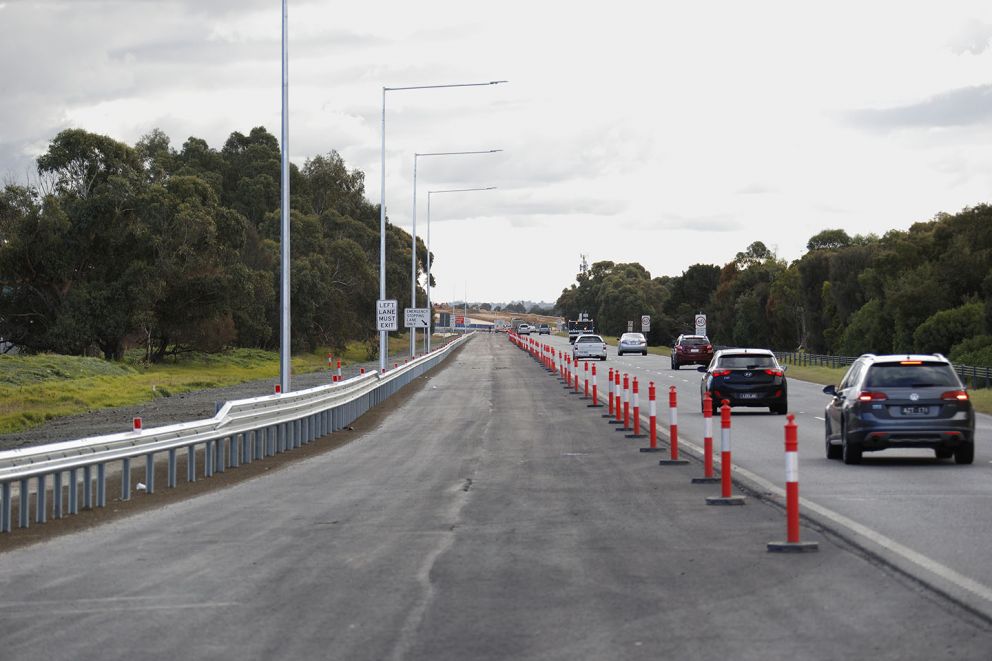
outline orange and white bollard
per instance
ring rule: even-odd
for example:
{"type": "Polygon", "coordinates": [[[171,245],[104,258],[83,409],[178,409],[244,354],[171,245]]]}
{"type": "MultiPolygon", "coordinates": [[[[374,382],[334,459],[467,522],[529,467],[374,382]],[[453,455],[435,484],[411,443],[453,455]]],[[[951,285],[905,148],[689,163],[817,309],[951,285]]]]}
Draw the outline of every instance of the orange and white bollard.
{"type": "Polygon", "coordinates": [[[583,399],[589,399],[589,365],[588,361],[584,363],[584,390],[583,399]]]}
{"type": "Polygon", "coordinates": [[[608,412],[603,414],[602,417],[608,420],[612,419],[614,415],[614,393],[613,378],[614,372],[613,368],[609,368],[608,375],[608,412]]]}
{"type": "Polygon", "coordinates": [[[744,496],[733,496],[731,492],[732,486],[731,474],[732,468],[731,435],[731,408],[727,400],[723,400],[721,408],[721,497],[708,497],[706,501],[708,505],[743,505],[745,501],[744,496]]]}
{"type": "Polygon", "coordinates": [[[818,542],[800,542],[799,492],[798,477],[798,455],[797,428],[794,414],[789,414],[785,429],[786,471],[786,502],[787,524],[787,542],[769,542],[766,549],[770,552],[806,552],[818,550],[818,542]]]}
{"type": "Polygon", "coordinates": [[[587,407],[594,408],[601,408],[602,406],[598,400],[597,366],[593,365],[591,370],[592,372],[592,403],[587,405],[587,407]]]}
{"type": "Polygon", "coordinates": [[[649,382],[649,447],[640,449],[641,452],[659,452],[660,450],[657,445],[656,410],[656,390],[654,382],[649,382]]]}
{"type": "Polygon", "coordinates": [[[632,430],[630,423],[630,378],[628,373],[624,373],[623,378],[623,401],[622,426],[615,431],[627,432],[632,430]]]}
{"type": "Polygon", "coordinates": [[[625,436],[627,438],[640,439],[646,436],[640,433],[640,418],[639,395],[639,382],[635,376],[632,383],[632,427],[633,433],[625,436]]]}
{"type": "Polygon", "coordinates": [[[339,382],[342,381],[342,374],[341,361],[339,358],[337,361],[337,371],[335,381],[339,382]]]}
{"type": "Polygon", "coordinates": [[[713,465],[713,424],[712,420],[713,414],[712,397],[708,391],[704,393],[702,408],[704,421],[704,476],[692,478],[691,483],[715,483],[721,479],[714,476],[713,465]]]}
{"type": "Polygon", "coordinates": [[[678,434],[678,425],[677,390],[675,386],[670,386],[669,394],[670,450],[670,459],[659,460],[659,465],[680,465],[688,463],[687,460],[679,459],[678,434]]]}

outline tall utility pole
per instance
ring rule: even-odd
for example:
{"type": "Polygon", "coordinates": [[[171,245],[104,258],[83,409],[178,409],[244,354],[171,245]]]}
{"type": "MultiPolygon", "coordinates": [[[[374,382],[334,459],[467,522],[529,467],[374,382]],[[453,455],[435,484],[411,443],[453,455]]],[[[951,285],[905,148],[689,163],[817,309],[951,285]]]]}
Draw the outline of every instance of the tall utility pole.
{"type": "Polygon", "coordinates": [[[283,393],[290,392],[291,346],[290,323],[290,253],[289,185],[288,107],[288,0],[282,0],[282,80],[281,84],[282,98],[281,157],[281,214],[280,251],[281,257],[280,298],[280,386],[283,393]]]}

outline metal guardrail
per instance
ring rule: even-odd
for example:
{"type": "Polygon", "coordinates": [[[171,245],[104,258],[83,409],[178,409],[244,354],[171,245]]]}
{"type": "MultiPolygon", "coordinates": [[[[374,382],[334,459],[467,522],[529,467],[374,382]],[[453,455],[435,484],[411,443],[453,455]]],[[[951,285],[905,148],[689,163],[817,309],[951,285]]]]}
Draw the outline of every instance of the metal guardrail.
{"type": "MultiPolygon", "coordinates": [[[[774,352],[780,362],[800,366],[820,366],[837,368],[849,366],[856,360],[857,356],[837,356],[813,354],[802,352],[774,352]]],[[[973,389],[978,388],[992,388],[992,368],[953,364],[953,368],[965,385],[973,389]]]]}
{"type": "Polygon", "coordinates": [[[228,402],[209,419],[0,452],[0,532],[12,531],[13,500],[18,499],[18,527],[28,528],[31,517],[31,485],[34,481],[34,521],[45,524],[49,512],[48,495],[52,495],[51,511],[54,519],[79,512],[79,508],[105,507],[107,502],[107,467],[113,463],[121,466],[121,500],[131,499],[131,460],[145,458],[145,492],[154,493],[156,457],[165,454],[168,462],[167,487],[177,487],[178,454],[185,450],[187,482],[196,481],[198,455],[203,461],[203,477],[286,452],[342,429],[447,357],[454,348],[464,343],[471,333],[385,373],[372,372],[343,381],[304,390],[228,402]]]}

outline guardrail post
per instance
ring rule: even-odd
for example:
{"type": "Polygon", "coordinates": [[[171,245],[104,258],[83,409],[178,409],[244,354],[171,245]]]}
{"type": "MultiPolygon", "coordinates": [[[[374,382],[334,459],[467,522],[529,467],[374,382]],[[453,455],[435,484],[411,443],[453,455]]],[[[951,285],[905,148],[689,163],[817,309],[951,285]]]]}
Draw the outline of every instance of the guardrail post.
{"type": "Polygon", "coordinates": [[[83,507],[90,510],[93,506],[93,487],[92,466],[87,465],[83,467],[83,507]]]}
{"type": "Polygon", "coordinates": [[[9,533],[12,529],[12,491],[10,482],[4,482],[0,487],[2,490],[2,497],[0,497],[0,532],[9,533]]]}
{"type": "Polygon", "coordinates": [[[130,500],[131,491],[130,480],[131,477],[130,472],[131,465],[130,458],[124,458],[122,462],[121,479],[122,477],[121,488],[121,500],[124,501],[130,500]]]}
{"type": "Polygon", "coordinates": [[[732,465],[731,438],[731,408],[727,400],[723,400],[721,410],[721,497],[708,497],[706,501],[708,505],[743,505],[745,501],[744,497],[731,495],[732,481],[731,477],[732,465]]]}
{"type": "Polygon", "coordinates": [[[56,471],[53,476],[53,519],[59,519],[63,518],[63,478],[62,471],[56,471]]]}
{"type": "Polygon", "coordinates": [[[68,502],[69,513],[73,515],[78,514],[79,509],[78,504],[78,469],[73,468],[68,471],[69,479],[69,504],[68,502]]]}
{"type": "Polygon", "coordinates": [[[150,494],[154,493],[155,483],[155,472],[154,468],[155,460],[155,453],[148,453],[146,456],[145,475],[146,493],[150,494]]]}
{"type": "Polygon", "coordinates": [[[30,510],[29,501],[29,481],[27,478],[20,480],[19,489],[19,528],[29,528],[29,514],[30,510]]]}
{"type": "Polygon", "coordinates": [[[101,463],[97,465],[96,507],[106,507],[106,463],[101,463]]]}
{"type": "Polygon", "coordinates": [[[168,452],[168,460],[167,483],[167,488],[175,488],[177,485],[177,452],[175,448],[171,448],[168,452]]]}
{"type": "Polygon", "coordinates": [[[187,446],[187,482],[196,482],[196,450],[195,445],[187,446]]]}
{"type": "Polygon", "coordinates": [[[39,475],[36,479],[37,486],[36,501],[36,523],[46,523],[47,519],[47,476],[43,475],[39,475]]]}

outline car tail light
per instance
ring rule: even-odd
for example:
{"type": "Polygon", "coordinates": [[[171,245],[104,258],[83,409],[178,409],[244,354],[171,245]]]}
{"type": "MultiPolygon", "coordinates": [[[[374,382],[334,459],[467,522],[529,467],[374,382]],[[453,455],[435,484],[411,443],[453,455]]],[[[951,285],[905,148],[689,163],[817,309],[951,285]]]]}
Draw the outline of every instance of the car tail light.
{"type": "Polygon", "coordinates": [[[724,370],[715,370],[713,373],[713,377],[728,376],[731,374],[731,370],[727,369],[722,369],[724,370]]]}
{"type": "Polygon", "coordinates": [[[765,374],[776,377],[784,376],[782,370],[776,369],[764,369],[765,374]]]}
{"type": "Polygon", "coordinates": [[[705,351],[710,352],[712,351],[712,345],[708,344],[704,346],[704,349],[705,351]]]}
{"type": "Polygon", "coordinates": [[[887,396],[884,392],[874,391],[862,391],[858,396],[858,400],[862,402],[876,401],[881,400],[886,400],[887,396]]]}
{"type": "Polygon", "coordinates": [[[950,391],[944,392],[941,396],[941,400],[950,400],[965,401],[969,400],[969,396],[967,392],[962,390],[957,390],[955,391],[950,391]]]}

